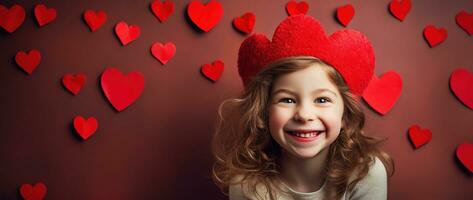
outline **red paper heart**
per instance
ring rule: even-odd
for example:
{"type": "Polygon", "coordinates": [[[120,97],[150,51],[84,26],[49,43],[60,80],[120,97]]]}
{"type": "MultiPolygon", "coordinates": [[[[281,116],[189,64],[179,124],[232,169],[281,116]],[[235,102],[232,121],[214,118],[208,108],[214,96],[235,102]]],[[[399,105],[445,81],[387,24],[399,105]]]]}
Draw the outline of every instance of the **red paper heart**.
{"type": "Polygon", "coordinates": [[[175,54],[176,51],[176,47],[173,42],[169,42],[163,45],[162,43],[157,42],[152,45],[151,50],[152,55],[162,63],[163,65],[167,63],[175,54]]]}
{"type": "Polygon", "coordinates": [[[63,84],[65,88],[69,90],[72,94],[77,95],[85,83],[86,81],[86,75],[81,73],[77,73],[79,74],[67,74],[63,76],[62,81],[63,84]]]}
{"type": "Polygon", "coordinates": [[[298,14],[305,14],[308,12],[309,6],[307,2],[303,1],[302,1],[298,3],[294,0],[290,0],[286,5],[286,10],[289,15],[290,16],[298,14]]]}
{"type": "Polygon", "coordinates": [[[187,12],[188,14],[193,23],[202,30],[206,32],[210,31],[210,30],[216,26],[221,19],[223,15],[223,8],[220,2],[219,2],[215,0],[210,0],[210,2],[205,5],[203,4],[198,0],[194,0],[188,5],[187,12]]]}
{"type": "Polygon", "coordinates": [[[33,187],[31,184],[22,184],[20,188],[20,193],[24,200],[41,200],[45,197],[47,192],[47,188],[45,184],[41,182],[37,182],[33,187]]]}
{"type": "Polygon", "coordinates": [[[101,83],[102,89],[105,95],[113,106],[117,111],[122,111],[134,102],[141,94],[144,89],[144,76],[139,72],[133,72],[123,75],[118,69],[114,68],[107,68],[103,73],[101,77],[101,83]]]}
{"type": "Polygon", "coordinates": [[[438,30],[435,26],[431,25],[429,25],[425,27],[423,32],[424,36],[428,42],[428,43],[430,46],[431,47],[435,47],[446,39],[448,34],[445,28],[438,28],[438,30]]]}
{"type": "Polygon", "coordinates": [[[348,5],[338,7],[337,10],[337,17],[340,23],[346,27],[350,22],[354,16],[355,15],[355,11],[354,7],[350,4],[346,4],[348,5]]]}
{"type": "Polygon", "coordinates": [[[15,59],[17,64],[26,72],[30,75],[32,74],[32,73],[40,63],[41,59],[41,55],[39,51],[35,49],[28,51],[28,53],[27,55],[24,51],[20,51],[16,54],[15,59]]]}
{"type": "Polygon", "coordinates": [[[412,5],[410,0],[392,0],[389,7],[390,11],[394,17],[396,17],[398,20],[403,21],[408,14],[410,10],[412,5]]]}
{"type": "Polygon", "coordinates": [[[165,22],[168,18],[174,11],[174,3],[169,0],[164,1],[166,2],[161,2],[161,0],[155,0],[155,1],[151,3],[151,9],[154,14],[159,20],[161,22],[165,22]]]}
{"type": "Polygon", "coordinates": [[[464,11],[460,11],[456,16],[456,23],[470,35],[472,35],[473,33],[473,12],[469,14],[464,11]]]}
{"type": "Polygon", "coordinates": [[[36,4],[34,11],[36,18],[37,21],[40,27],[42,27],[50,23],[54,20],[56,19],[56,10],[53,8],[48,8],[43,4],[38,4],[37,6],[36,4]]]}
{"type": "Polygon", "coordinates": [[[97,119],[93,117],[89,117],[87,120],[83,118],[83,117],[79,115],[74,118],[74,123],[73,121],[74,127],[75,129],[80,136],[85,140],[86,140],[92,135],[95,133],[98,127],[98,123],[97,119]]]}
{"type": "Polygon", "coordinates": [[[8,9],[2,5],[0,5],[0,26],[10,33],[14,32],[24,21],[25,19],[25,10],[21,5],[15,4],[14,5],[9,8],[11,9],[8,9]]]}
{"type": "Polygon", "coordinates": [[[464,143],[462,144],[461,144],[457,147],[456,154],[457,157],[461,162],[470,172],[471,173],[473,173],[473,144],[469,143],[464,143]]]}
{"type": "Polygon", "coordinates": [[[381,76],[380,79],[373,75],[373,78],[365,90],[362,97],[369,105],[379,113],[383,115],[390,111],[400,96],[402,89],[402,80],[399,74],[394,71],[389,71],[381,76]]]}
{"type": "Polygon", "coordinates": [[[135,40],[139,37],[140,33],[140,27],[136,25],[131,25],[129,26],[126,22],[122,21],[118,23],[117,23],[115,27],[115,32],[122,44],[124,46],[135,40]]]}
{"type": "Polygon", "coordinates": [[[409,137],[411,141],[415,148],[416,149],[417,149],[426,144],[431,140],[432,136],[432,134],[430,130],[426,129],[421,129],[418,125],[414,125],[409,128],[409,137]]]}
{"type": "Polygon", "coordinates": [[[237,17],[233,19],[233,24],[236,29],[244,33],[248,33],[247,34],[251,33],[255,24],[255,22],[256,18],[254,14],[250,12],[248,12],[246,13],[240,17],[237,17]]]}
{"type": "Polygon", "coordinates": [[[107,20],[107,14],[103,11],[96,11],[88,9],[84,12],[83,17],[89,27],[92,32],[94,32],[103,25],[104,25],[107,20]]]}
{"type": "Polygon", "coordinates": [[[472,73],[465,69],[461,68],[459,68],[452,73],[450,79],[450,87],[454,93],[457,98],[464,104],[471,109],[473,109],[473,73],[472,73]]]}
{"type": "Polygon", "coordinates": [[[221,76],[224,70],[224,63],[218,59],[211,64],[204,64],[201,68],[201,72],[208,78],[214,82],[218,80],[221,76]]]}

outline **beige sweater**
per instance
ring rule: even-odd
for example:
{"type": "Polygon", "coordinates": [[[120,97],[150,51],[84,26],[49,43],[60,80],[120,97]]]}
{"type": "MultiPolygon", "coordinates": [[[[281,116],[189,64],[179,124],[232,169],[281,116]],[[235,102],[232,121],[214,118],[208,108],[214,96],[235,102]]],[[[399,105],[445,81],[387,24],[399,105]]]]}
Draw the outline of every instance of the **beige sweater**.
{"type": "MultiPolygon", "coordinates": [[[[346,192],[342,198],[342,200],[387,200],[387,174],[386,169],[382,162],[376,157],[375,160],[374,165],[371,166],[367,176],[358,183],[355,187],[352,193],[346,192]]],[[[324,193],[325,184],[318,190],[313,192],[305,193],[295,191],[284,184],[289,192],[290,196],[287,196],[282,194],[278,194],[279,197],[278,200],[322,200],[323,195],[324,193]]],[[[231,185],[229,189],[229,196],[230,200],[247,200],[245,199],[256,200],[255,194],[248,194],[247,190],[239,184],[237,185],[231,185]]],[[[259,185],[261,186],[257,186],[257,191],[261,194],[265,194],[265,199],[269,199],[269,195],[263,185],[259,185]]]]}

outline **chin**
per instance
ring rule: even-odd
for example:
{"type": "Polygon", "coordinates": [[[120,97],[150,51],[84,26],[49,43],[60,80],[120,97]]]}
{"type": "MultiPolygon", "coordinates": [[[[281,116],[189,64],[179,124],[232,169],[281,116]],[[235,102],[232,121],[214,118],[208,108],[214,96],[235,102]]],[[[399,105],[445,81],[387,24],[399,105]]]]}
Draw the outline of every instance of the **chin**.
{"type": "Polygon", "coordinates": [[[291,154],[292,154],[297,157],[303,159],[311,159],[315,157],[321,153],[323,149],[321,149],[318,147],[313,147],[311,148],[296,148],[292,150],[291,154]]]}

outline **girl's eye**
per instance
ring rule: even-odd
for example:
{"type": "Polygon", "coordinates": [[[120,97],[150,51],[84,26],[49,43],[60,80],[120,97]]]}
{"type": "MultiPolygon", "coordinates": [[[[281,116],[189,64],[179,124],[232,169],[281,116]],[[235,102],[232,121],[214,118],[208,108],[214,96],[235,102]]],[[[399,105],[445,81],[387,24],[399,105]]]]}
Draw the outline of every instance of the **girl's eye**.
{"type": "Polygon", "coordinates": [[[330,99],[325,97],[320,97],[322,98],[317,98],[316,101],[319,100],[321,100],[321,104],[322,103],[330,102],[330,99]]]}
{"type": "Polygon", "coordinates": [[[279,102],[292,103],[294,102],[294,100],[289,98],[283,98],[279,100],[279,102]],[[293,102],[288,102],[288,101],[292,101],[293,102]]]}

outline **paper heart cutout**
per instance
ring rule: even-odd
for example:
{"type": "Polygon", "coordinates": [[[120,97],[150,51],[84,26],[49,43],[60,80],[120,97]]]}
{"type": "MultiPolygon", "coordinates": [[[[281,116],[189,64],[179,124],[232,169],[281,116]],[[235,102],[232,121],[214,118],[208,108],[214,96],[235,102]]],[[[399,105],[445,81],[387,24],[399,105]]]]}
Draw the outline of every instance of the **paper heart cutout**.
{"type": "Polygon", "coordinates": [[[104,25],[107,20],[107,14],[103,11],[96,11],[89,9],[84,12],[83,17],[89,27],[92,32],[94,32],[103,25],[104,25]]]}
{"type": "Polygon", "coordinates": [[[50,23],[54,20],[56,19],[56,9],[52,8],[48,8],[43,4],[39,4],[35,6],[34,11],[35,16],[38,23],[40,27],[42,27],[50,23]]]}
{"type": "Polygon", "coordinates": [[[399,74],[394,71],[389,71],[381,76],[380,78],[373,76],[373,78],[365,90],[362,97],[370,106],[379,113],[383,115],[390,111],[399,98],[402,90],[402,80],[399,74]]]}
{"type": "Polygon", "coordinates": [[[112,67],[108,67],[103,73],[101,77],[101,83],[102,89],[105,95],[109,101],[117,111],[122,111],[136,101],[141,94],[144,89],[144,76],[139,72],[131,72],[124,76],[118,69],[112,67]]]}
{"type": "Polygon", "coordinates": [[[409,14],[412,4],[410,0],[392,0],[390,3],[389,8],[392,15],[398,19],[398,20],[403,21],[408,14],[409,14]]]}
{"type": "Polygon", "coordinates": [[[153,13],[158,19],[161,22],[165,22],[168,18],[174,11],[174,3],[169,0],[164,1],[166,2],[161,2],[161,0],[155,0],[155,1],[151,3],[151,9],[153,13]]]}
{"type": "Polygon", "coordinates": [[[469,143],[463,143],[458,146],[456,150],[456,155],[457,157],[460,161],[470,172],[471,173],[473,173],[473,144],[469,143]]]}
{"type": "Polygon", "coordinates": [[[308,12],[309,6],[307,2],[303,1],[302,1],[298,3],[294,0],[290,0],[286,5],[286,10],[289,15],[290,16],[298,14],[305,14],[308,12]]]}
{"type": "Polygon", "coordinates": [[[86,75],[81,73],[77,73],[79,74],[65,74],[62,79],[62,82],[65,88],[72,93],[72,94],[77,95],[85,83],[86,81],[86,75]]]}
{"type": "Polygon", "coordinates": [[[425,27],[423,33],[426,40],[427,40],[430,47],[434,47],[441,43],[446,39],[448,35],[446,29],[444,28],[438,28],[438,30],[435,26],[431,25],[429,25],[425,27]]]}
{"type": "Polygon", "coordinates": [[[462,11],[457,14],[455,20],[456,18],[456,23],[470,35],[470,36],[473,35],[473,12],[469,14],[467,12],[463,11],[462,11]]]}
{"type": "Polygon", "coordinates": [[[210,0],[206,5],[202,4],[199,0],[194,0],[188,5],[187,12],[189,17],[194,24],[202,30],[206,32],[210,31],[213,28],[218,24],[222,17],[224,12],[221,3],[215,0],[210,0]]]}
{"type": "Polygon", "coordinates": [[[123,46],[124,46],[137,39],[140,35],[140,27],[136,25],[129,25],[125,22],[123,21],[118,22],[115,27],[115,32],[123,46]]]}
{"type": "Polygon", "coordinates": [[[31,184],[22,184],[20,188],[20,193],[24,200],[41,200],[45,197],[47,192],[47,188],[45,184],[41,182],[37,182],[33,187],[31,184]]]}
{"type": "Polygon", "coordinates": [[[432,134],[430,130],[426,129],[421,129],[418,125],[414,125],[409,128],[409,137],[411,141],[415,148],[416,149],[417,149],[426,144],[432,139],[432,134]]]}
{"type": "Polygon", "coordinates": [[[251,33],[255,24],[256,18],[253,12],[248,12],[239,17],[237,17],[233,19],[233,24],[236,29],[242,32],[247,34],[251,33]]]}
{"type": "Polygon", "coordinates": [[[472,73],[465,69],[461,68],[457,69],[451,74],[450,79],[450,87],[453,92],[458,99],[465,105],[471,109],[473,109],[473,73],[472,73]]]}
{"type": "Polygon", "coordinates": [[[90,117],[87,119],[83,119],[85,118],[79,115],[74,118],[73,124],[76,131],[83,139],[83,140],[87,140],[89,137],[95,133],[98,127],[98,122],[96,118],[94,117],[90,117]]]}
{"type": "Polygon", "coordinates": [[[175,54],[176,50],[176,46],[171,42],[167,42],[167,43],[163,45],[162,43],[157,42],[152,45],[151,50],[152,55],[162,63],[163,65],[167,63],[175,54]]]}
{"type": "Polygon", "coordinates": [[[340,23],[346,27],[350,22],[354,16],[355,15],[355,11],[354,7],[350,4],[346,4],[348,5],[338,7],[337,10],[337,17],[340,23]]]}
{"type": "Polygon", "coordinates": [[[39,51],[35,49],[33,49],[29,51],[28,54],[23,51],[18,51],[15,57],[16,62],[20,67],[21,68],[30,75],[31,75],[36,68],[40,63],[41,59],[41,55],[39,51]]]}
{"type": "Polygon", "coordinates": [[[0,5],[0,26],[8,32],[11,33],[13,32],[21,26],[25,19],[26,13],[25,14],[25,10],[21,5],[15,4],[14,5],[9,8],[11,9],[8,9],[2,5],[0,5]]]}
{"type": "Polygon", "coordinates": [[[218,80],[221,76],[224,70],[224,63],[218,59],[211,64],[204,64],[201,68],[201,72],[208,78],[214,82],[218,80]]]}

